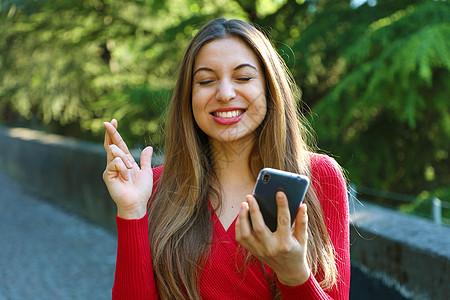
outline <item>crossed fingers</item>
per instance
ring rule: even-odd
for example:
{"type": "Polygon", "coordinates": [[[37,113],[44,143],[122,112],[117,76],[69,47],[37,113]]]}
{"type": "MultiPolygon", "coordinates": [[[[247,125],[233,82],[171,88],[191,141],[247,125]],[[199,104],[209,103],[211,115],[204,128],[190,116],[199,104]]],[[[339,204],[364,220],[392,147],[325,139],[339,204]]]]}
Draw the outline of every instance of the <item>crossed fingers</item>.
{"type": "Polygon", "coordinates": [[[107,165],[111,163],[116,157],[120,157],[124,162],[128,168],[132,168],[135,162],[135,161],[123,139],[117,130],[118,123],[116,119],[114,119],[110,122],[103,122],[106,129],[104,147],[107,153],[107,165]]]}

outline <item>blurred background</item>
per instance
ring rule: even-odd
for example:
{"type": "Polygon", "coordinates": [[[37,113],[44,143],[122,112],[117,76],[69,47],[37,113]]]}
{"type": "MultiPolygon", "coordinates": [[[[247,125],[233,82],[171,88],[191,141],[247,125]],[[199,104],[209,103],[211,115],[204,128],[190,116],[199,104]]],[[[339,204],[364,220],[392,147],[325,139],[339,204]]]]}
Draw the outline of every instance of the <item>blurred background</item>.
{"type": "MultiPolygon", "coordinates": [[[[409,254],[411,241],[397,242],[396,238],[423,232],[415,245],[425,245],[428,257],[434,258],[432,283],[421,288],[448,295],[450,242],[450,157],[450,4],[443,0],[183,0],[57,0],[0,0],[0,165],[8,176],[0,172],[0,198],[3,211],[12,212],[0,224],[0,281],[7,282],[0,289],[0,299],[108,299],[113,280],[115,254],[114,219],[115,209],[101,180],[105,157],[102,146],[104,131],[102,122],[118,118],[121,133],[128,145],[138,150],[150,144],[162,156],[165,113],[176,79],[183,52],[192,37],[202,25],[216,17],[239,18],[255,24],[273,40],[273,44],[291,71],[303,94],[297,108],[309,119],[319,151],[333,156],[344,167],[350,186],[351,201],[358,199],[389,207],[389,211],[368,208],[359,220],[385,225],[389,231],[385,249],[380,227],[372,231],[363,223],[351,226],[364,242],[372,240],[364,231],[379,235],[378,239],[364,247],[352,244],[352,266],[368,265],[371,256],[374,276],[387,282],[376,267],[383,263],[375,259],[386,259],[383,274],[398,274],[393,285],[410,284],[410,290],[421,285],[424,272],[428,273],[431,263],[423,263],[422,269],[412,264],[425,255],[420,246],[416,256],[409,254]],[[48,285],[26,276],[22,277],[23,286],[39,287],[40,294],[14,294],[18,285],[10,280],[26,269],[38,277],[50,265],[60,269],[39,278],[49,281],[48,285]],[[20,179],[39,192],[23,195],[22,184],[10,183],[9,175],[20,179]],[[55,211],[43,204],[49,198],[68,211],[55,211]],[[435,224],[403,218],[404,213],[434,220],[435,224]],[[109,229],[105,232],[79,219],[72,212],[109,229]],[[60,254],[55,255],[54,237],[59,235],[60,254]],[[71,291],[65,285],[73,280],[79,286],[71,291]],[[70,279],[60,279],[61,272],[69,272],[70,279]],[[58,280],[63,282],[49,294],[49,290],[58,280]],[[30,261],[41,261],[44,266],[28,265],[30,261]],[[393,226],[387,221],[396,219],[400,227],[393,226]],[[100,283],[100,277],[102,288],[94,292],[93,286],[100,283]],[[432,237],[433,241],[424,242],[423,236],[432,237]],[[393,272],[393,261],[401,266],[393,272]],[[391,209],[402,212],[394,216],[391,209]],[[384,214],[383,221],[375,218],[384,214]]],[[[368,267],[352,268],[352,287],[360,285],[358,272],[364,272],[368,267]]],[[[418,293],[410,299],[429,299],[418,293]]],[[[364,291],[364,298],[353,295],[353,299],[370,299],[364,291]]]]}

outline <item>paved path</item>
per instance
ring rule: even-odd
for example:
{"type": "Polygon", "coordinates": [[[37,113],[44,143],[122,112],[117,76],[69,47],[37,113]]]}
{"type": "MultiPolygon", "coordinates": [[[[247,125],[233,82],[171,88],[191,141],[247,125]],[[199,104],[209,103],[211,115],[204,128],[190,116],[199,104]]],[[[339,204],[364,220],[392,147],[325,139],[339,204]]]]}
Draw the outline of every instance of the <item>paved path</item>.
{"type": "Polygon", "coordinates": [[[28,191],[24,190],[18,182],[12,179],[0,169],[0,300],[38,300],[93,299],[97,300],[106,299],[111,299],[111,289],[113,284],[117,242],[114,234],[96,225],[87,222],[79,217],[52,205],[28,191]]]}

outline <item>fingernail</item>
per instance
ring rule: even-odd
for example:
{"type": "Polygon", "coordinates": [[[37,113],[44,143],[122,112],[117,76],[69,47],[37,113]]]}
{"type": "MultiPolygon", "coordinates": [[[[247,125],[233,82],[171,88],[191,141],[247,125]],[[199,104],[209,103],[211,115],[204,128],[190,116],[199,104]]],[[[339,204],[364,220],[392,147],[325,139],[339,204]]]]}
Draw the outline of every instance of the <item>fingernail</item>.
{"type": "Polygon", "coordinates": [[[307,211],[306,210],[307,209],[303,210],[303,216],[307,215],[307,211]]]}

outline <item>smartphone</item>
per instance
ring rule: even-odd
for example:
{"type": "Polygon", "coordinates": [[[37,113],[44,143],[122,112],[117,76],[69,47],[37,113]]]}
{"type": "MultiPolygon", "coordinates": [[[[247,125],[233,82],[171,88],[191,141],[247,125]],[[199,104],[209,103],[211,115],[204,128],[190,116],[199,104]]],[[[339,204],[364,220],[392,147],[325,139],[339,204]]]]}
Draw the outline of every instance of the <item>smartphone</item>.
{"type": "Polygon", "coordinates": [[[292,226],[299,207],[306,193],[310,180],[306,176],[280,170],[269,168],[265,168],[260,171],[254,188],[253,195],[257,201],[264,220],[269,229],[273,232],[275,232],[277,227],[277,214],[276,193],[279,191],[283,191],[286,195],[288,200],[292,226]]]}

